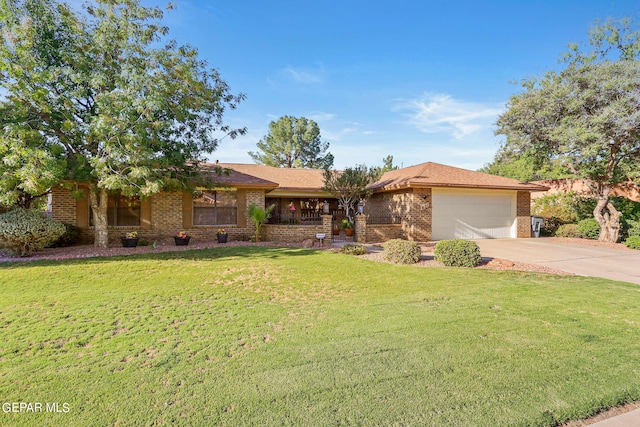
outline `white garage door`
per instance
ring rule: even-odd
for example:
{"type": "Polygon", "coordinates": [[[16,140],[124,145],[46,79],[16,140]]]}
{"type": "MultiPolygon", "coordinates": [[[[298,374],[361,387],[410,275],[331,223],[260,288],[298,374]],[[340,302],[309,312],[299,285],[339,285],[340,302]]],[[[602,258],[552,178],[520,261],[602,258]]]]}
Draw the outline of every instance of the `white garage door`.
{"type": "Polygon", "coordinates": [[[516,237],[516,193],[507,191],[444,190],[432,189],[432,240],[438,240],[458,238],[463,239],[499,238],[516,237]]]}

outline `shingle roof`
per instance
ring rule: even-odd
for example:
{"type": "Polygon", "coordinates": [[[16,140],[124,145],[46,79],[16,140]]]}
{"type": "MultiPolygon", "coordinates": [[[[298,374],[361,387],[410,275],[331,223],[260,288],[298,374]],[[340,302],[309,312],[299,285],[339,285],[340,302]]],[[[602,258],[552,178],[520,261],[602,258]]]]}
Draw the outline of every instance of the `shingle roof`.
{"type": "MultiPolygon", "coordinates": [[[[369,187],[375,191],[386,191],[414,187],[441,187],[499,189],[530,191],[547,191],[547,187],[531,183],[524,183],[517,180],[430,162],[387,172],[380,179],[369,187]]],[[[250,187],[275,189],[275,193],[282,192],[306,192],[323,193],[324,179],[322,169],[282,168],[253,164],[228,163],[205,164],[205,168],[211,170],[216,167],[234,170],[230,175],[224,175],[214,178],[223,184],[241,187],[250,187]]]]}
{"type": "Polygon", "coordinates": [[[273,189],[278,187],[278,183],[271,180],[262,178],[253,174],[244,173],[234,168],[233,170],[226,170],[229,166],[220,164],[212,164],[206,163],[201,165],[202,169],[202,173],[206,175],[217,183],[224,185],[249,188],[262,188],[273,189]],[[228,173],[218,173],[226,171],[228,173]]]}
{"type": "Polygon", "coordinates": [[[312,191],[321,192],[324,185],[323,170],[319,169],[286,168],[282,168],[253,164],[226,163],[219,163],[218,165],[224,168],[229,168],[239,173],[252,176],[267,181],[278,183],[277,191],[312,191]]]}
{"type": "Polygon", "coordinates": [[[546,187],[540,185],[522,182],[517,180],[440,164],[431,162],[421,164],[387,172],[380,179],[369,187],[375,191],[385,191],[413,187],[440,187],[473,188],[500,189],[531,191],[546,191],[546,187]]]}

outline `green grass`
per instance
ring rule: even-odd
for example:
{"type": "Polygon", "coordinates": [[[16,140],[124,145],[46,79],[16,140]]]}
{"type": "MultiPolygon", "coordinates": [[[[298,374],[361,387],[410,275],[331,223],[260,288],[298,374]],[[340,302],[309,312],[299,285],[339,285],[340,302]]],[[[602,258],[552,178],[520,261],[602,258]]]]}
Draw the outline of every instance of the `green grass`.
{"type": "Polygon", "coordinates": [[[287,248],[240,247],[116,258],[0,264],[0,402],[56,402],[69,404],[69,413],[0,413],[0,425],[128,426],[133,425],[375,425],[545,426],[585,417],[604,408],[640,399],[640,286],[597,279],[481,270],[424,268],[376,263],[340,254],[287,248]]]}

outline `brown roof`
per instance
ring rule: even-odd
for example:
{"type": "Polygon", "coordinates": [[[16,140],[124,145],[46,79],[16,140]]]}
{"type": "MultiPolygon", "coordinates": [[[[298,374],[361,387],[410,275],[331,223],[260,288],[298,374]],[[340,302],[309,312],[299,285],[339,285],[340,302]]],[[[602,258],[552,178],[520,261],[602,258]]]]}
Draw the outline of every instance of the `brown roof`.
{"type": "MultiPolygon", "coordinates": [[[[414,187],[443,187],[466,188],[501,189],[530,191],[545,191],[549,188],[542,185],[521,182],[517,180],[430,162],[387,172],[380,179],[369,187],[375,191],[386,191],[414,187]]],[[[271,189],[274,195],[280,193],[323,193],[324,178],[322,169],[282,168],[253,164],[229,163],[219,163],[217,164],[205,164],[205,170],[212,170],[216,167],[232,170],[231,174],[213,177],[217,181],[224,185],[271,189]]]]}
{"type": "Polygon", "coordinates": [[[517,180],[440,164],[431,162],[421,164],[387,172],[380,179],[369,187],[374,190],[383,191],[413,187],[444,187],[467,188],[502,189],[529,191],[546,191],[546,187],[540,185],[522,182],[517,180]]]}
{"type": "Polygon", "coordinates": [[[319,169],[286,168],[282,168],[253,164],[226,163],[220,163],[219,166],[232,169],[237,173],[255,177],[266,181],[270,181],[278,184],[277,191],[306,191],[321,192],[324,185],[323,170],[319,169]]]}
{"type": "Polygon", "coordinates": [[[268,179],[264,179],[255,175],[244,173],[236,169],[228,170],[228,166],[220,164],[212,164],[206,163],[201,165],[202,169],[202,172],[217,183],[230,186],[248,188],[262,188],[273,189],[278,187],[278,183],[268,179]]]}

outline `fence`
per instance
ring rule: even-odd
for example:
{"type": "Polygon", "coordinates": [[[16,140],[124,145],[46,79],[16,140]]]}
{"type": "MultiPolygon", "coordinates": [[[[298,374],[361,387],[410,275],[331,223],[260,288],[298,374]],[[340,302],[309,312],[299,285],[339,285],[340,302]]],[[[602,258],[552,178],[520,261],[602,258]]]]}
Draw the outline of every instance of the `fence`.
{"type": "Polygon", "coordinates": [[[285,215],[277,214],[273,214],[269,219],[268,223],[275,225],[322,225],[322,214],[320,211],[312,210],[303,210],[298,214],[283,214],[285,215]]]}

